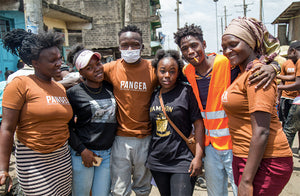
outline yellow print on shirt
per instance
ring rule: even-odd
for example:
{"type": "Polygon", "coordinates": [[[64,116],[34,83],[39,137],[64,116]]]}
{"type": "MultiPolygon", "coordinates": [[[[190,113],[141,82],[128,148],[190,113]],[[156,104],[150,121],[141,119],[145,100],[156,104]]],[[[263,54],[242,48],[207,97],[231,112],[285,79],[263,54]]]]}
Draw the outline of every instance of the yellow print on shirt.
{"type": "Polygon", "coordinates": [[[165,114],[161,113],[157,115],[156,120],[156,135],[158,135],[160,137],[165,137],[170,135],[172,133],[168,130],[167,129],[168,121],[164,115],[165,114]]]}
{"type": "MultiPolygon", "coordinates": [[[[150,112],[157,111],[162,111],[162,110],[161,106],[153,106],[151,107],[150,108],[150,112]]],[[[173,107],[167,106],[165,106],[165,111],[167,112],[171,112],[169,113],[173,112],[173,107]]]]}

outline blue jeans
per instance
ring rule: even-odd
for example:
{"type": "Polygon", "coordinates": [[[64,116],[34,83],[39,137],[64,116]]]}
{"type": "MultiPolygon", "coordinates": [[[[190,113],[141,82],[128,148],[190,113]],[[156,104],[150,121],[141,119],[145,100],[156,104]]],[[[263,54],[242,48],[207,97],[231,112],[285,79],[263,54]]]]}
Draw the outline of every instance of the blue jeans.
{"type": "Polygon", "coordinates": [[[92,195],[99,196],[108,196],[110,193],[111,180],[110,175],[110,155],[111,149],[105,150],[90,150],[99,156],[103,158],[102,162],[99,167],[96,166],[88,168],[83,165],[81,156],[76,155],[76,151],[70,147],[72,163],[73,176],[72,187],[72,196],[89,196],[92,190],[92,195]]]}
{"type": "Polygon", "coordinates": [[[228,194],[228,178],[231,184],[234,196],[238,195],[237,194],[237,187],[234,182],[232,167],[232,158],[233,160],[232,150],[217,150],[210,144],[210,145],[205,147],[205,151],[206,157],[205,155],[204,162],[205,176],[208,194],[210,196],[227,196],[228,194]]]}
{"type": "Polygon", "coordinates": [[[283,128],[283,130],[285,133],[290,147],[292,148],[293,141],[296,133],[300,130],[300,105],[294,104],[292,104],[291,108],[290,108],[288,116],[283,128]]]}

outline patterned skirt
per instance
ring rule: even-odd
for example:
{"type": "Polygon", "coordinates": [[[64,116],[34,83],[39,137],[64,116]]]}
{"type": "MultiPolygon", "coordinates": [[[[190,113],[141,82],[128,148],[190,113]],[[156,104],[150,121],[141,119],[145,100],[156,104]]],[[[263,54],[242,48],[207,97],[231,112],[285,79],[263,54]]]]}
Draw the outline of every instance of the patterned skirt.
{"type": "Polygon", "coordinates": [[[18,179],[20,186],[25,194],[25,195],[36,196],[46,195],[53,196],[67,196],[71,194],[72,172],[70,154],[67,142],[60,148],[53,152],[44,154],[34,151],[27,147],[21,142],[17,141],[16,150],[16,167],[18,179]]]}

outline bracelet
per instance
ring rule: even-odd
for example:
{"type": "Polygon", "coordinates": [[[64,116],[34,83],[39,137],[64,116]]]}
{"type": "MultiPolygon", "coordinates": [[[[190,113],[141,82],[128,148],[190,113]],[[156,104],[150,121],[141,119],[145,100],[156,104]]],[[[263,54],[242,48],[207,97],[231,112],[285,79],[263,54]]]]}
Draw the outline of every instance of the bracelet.
{"type": "Polygon", "coordinates": [[[270,65],[272,66],[278,76],[281,72],[281,69],[278,69],[275,65],[271,63],[270,65]]]}

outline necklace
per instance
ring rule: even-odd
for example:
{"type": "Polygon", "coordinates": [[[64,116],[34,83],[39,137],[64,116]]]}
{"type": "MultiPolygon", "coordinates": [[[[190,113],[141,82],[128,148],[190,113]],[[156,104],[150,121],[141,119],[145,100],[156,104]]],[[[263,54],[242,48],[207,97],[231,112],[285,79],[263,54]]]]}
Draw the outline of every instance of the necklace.
{"type": "Polygon", "coordinates": [[[97,94],[101,93],[102,89],[102,84],[100,87],[98,91],[94,91],[90,90],[88,86],[86,86],[86,85],[83,81],[83,84],[87,91],[93,94],[97,94]]]}

